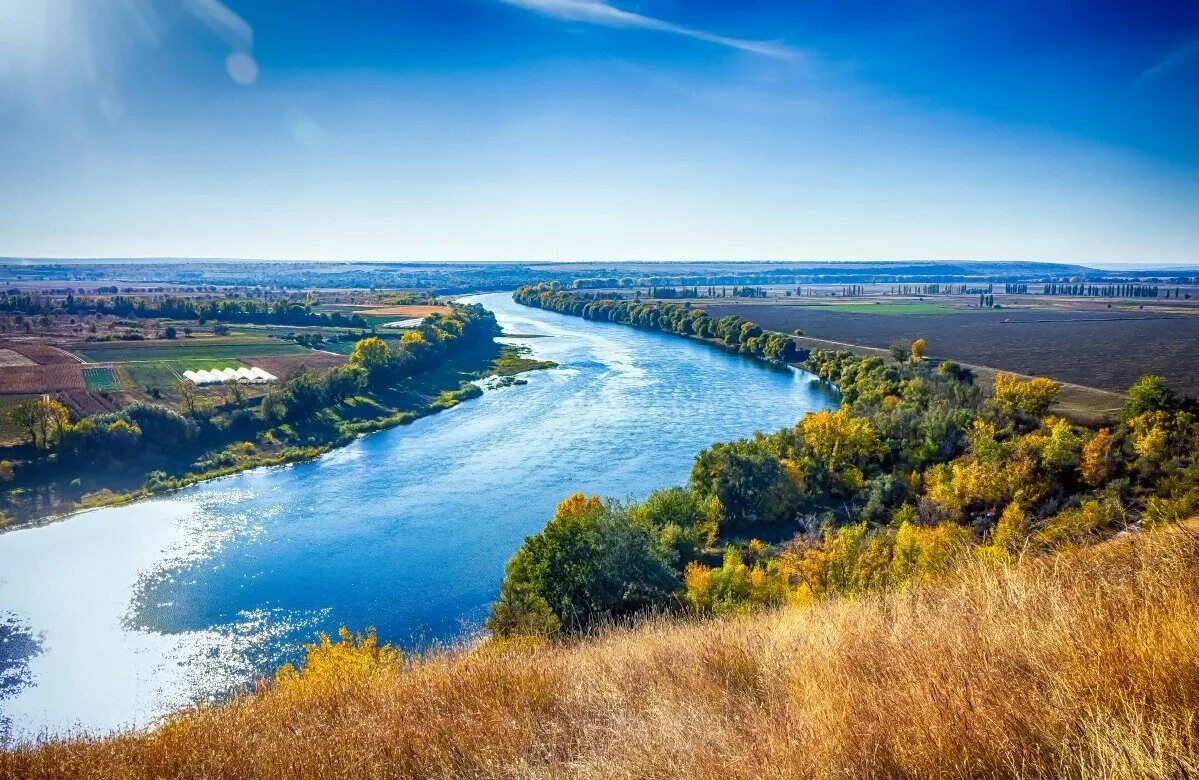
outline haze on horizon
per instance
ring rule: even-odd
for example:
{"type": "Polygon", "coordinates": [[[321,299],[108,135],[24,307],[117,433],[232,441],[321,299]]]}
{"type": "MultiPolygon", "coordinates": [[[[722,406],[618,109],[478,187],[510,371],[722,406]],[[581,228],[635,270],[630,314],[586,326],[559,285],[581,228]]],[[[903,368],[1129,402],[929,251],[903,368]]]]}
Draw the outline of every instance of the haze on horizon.
{"type": "Polygon", "coordinates": [[[26,257],[214,257],[409,260],[1017,259],[1088,263],[1199,264],[1199,6],[1192,2],[980,2],[793,3],[716,0],[413,0],[397,3],[240,0],[0,0],[0,255],[26,257]]]}

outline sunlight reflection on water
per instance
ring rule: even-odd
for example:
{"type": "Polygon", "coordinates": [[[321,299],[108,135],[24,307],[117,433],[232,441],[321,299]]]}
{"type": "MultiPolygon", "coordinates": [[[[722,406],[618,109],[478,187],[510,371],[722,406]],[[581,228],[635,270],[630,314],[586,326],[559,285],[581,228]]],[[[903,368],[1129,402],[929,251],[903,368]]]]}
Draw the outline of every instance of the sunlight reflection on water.
{"type": "Polygon", "coordinates": [[[162,714],[222,695],[297,657],[318,631],[376,626],[382,639],[407,646],[452,639],[476,630],[496,592],[504,564],[525,536],[542,528],[558,500],[577,490],[622,498],[643,496],[656,487],[685,482],[694,454],[709,443],[791,424],[805,412],[833,404],[828,391],[801,372],[775,370],[683,339],[519,307],[503,294],[479,296],[510,332],[548,337],[514,340],[561,367],[524,376],[529,384],[488,390],[482,398],[400,428],[367,437],[311,463],[253,471],[196,486],[167,498],[89,512],[57,524],[0,535],[0,692],[0,714],[16,736],[75,728],[99,731],[152,722],[162,714]]]}

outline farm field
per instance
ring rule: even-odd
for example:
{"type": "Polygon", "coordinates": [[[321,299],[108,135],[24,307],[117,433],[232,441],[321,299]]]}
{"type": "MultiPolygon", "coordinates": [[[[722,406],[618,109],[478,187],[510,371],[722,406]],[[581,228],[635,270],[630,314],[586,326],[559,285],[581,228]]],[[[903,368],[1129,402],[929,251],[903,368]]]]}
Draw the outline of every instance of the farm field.
{"type": "Polygon", "coordinates": [[[1031,375],[1047,376],[1062,381],[1117,392],[1123,392],[1144,373],[1161,374],[1179,392],[1199,394],[1199,317],[1128,312],[1010,309],[963,312],[959,317],[940,314],[859,314],[842,308],[762,303],[704,303],[712,317],[735,313],[768,329],[789,333],[798,328],[809,337],[884,349],[896,341],[927,338],[931,355],[1031,375]]]}
{"type": "Polygon", "coordinates": [[[423,318],[435,314],[448,314],[451,310],[450,306],[421,304],[403,304],[401,305],[394,305],[359,308],[354,312],[362,316],[380,316],[392,318],[423,318]]]}
{"type": "Polygon", "coordinates": [[[93,368],[83,368],[81,369],[87,390],[100,391],[115,390],[119,388],[119,383],[112,369],[105,367],[97,367],[93,368]]]}
{"type": "Polygon", "coordinates": [[[72,350],[89,362],[130,362],[172,360],[194,361],[210,359],[236,360],[244,356],[300,354],[308,351],[305,347],[275,339],[230,337],[189,340],[170,340],[135,342],[110,342],[79,345],[72,350]]]}
{"type": "Polygon", "coordinates": [[[833,311],[857,314],[888,315],[932,315],[985,313],[986,310],[955,307],[950,305],[930,303],[893,303],[863,302],[856,303],[813,304],[809,303],[781,304],[795,307],[799,307],[822,311],[833,311]]]}
{"type": "MultiPolygon", "coordinates": [[[[14,353],[19,356],[25,358],[26,363],[17,362],[11,364],[35,364],[39,365],[72,364],[80,362],[76,357],[52,345],[40,342],[17,340],[0,341],[0,350],[14,353]]],[[[7,365],[1,361],[0,365],[7,365]]]]}
{"type": "Polygon", "coordinates": [[[56,392],[86,389],[84,377],[79,363],[68,364],[7,366],[0,370],[0,394],[22,394],[56,392]]]}
{"type": "Polygon", "coordinates": [[[179,382],[183,371],[190,370],[236,368],[243,364],[239,359],[203,358],[190,359],[157,361],[130,362],[122,364],[119,369],[125,376],[130,384],[136,388],[170,388],[179,382]]]}
{"type": "Polygon", "coordinates": [[[305,354],[285,355],[280,354],[257,356],[246,358],[242,362],[249,366],[261,368],[282,380],[285,380],[297,374],[305,368],[318,373],[346,364],[347,360],[343,355],[317,351],[305,351],[305,354]]]}

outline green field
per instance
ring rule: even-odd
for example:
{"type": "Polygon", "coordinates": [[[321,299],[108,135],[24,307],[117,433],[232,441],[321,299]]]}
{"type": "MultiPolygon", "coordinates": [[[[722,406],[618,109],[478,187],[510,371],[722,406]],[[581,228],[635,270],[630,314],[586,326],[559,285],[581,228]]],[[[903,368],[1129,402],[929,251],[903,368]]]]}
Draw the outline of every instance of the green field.
{"type": "Polygon", "coordinates": [[[129,362],[120,367],[132,385],[139,388],[168,388],[177,384],[183,371],[189,370],[237,368],[243,365],[239,360],[218,358],[192,358],[180,360],[129,362]]]}
{"type": "Polygon", "coordinates": [[[110,368],[100,367],[95,368],[83,368],[82,372],[85,383],[88,390],[106,391],[118,389],[118,383],[116,377],[110,368]]]}
{"type": "Polygon", "coordinates": [[[88,345],[72,350],[87,362],[132,362],[168,360],[173,361],[227,360],[235,362],[239,357],[274,355],[300,354],[309,350],[299,345],[275,339],[223,339],[218,343],[214,339],[194,342],[181,341],[177,343],[157,341],[140,344],[135,342],[106,345],[88,345]]]}

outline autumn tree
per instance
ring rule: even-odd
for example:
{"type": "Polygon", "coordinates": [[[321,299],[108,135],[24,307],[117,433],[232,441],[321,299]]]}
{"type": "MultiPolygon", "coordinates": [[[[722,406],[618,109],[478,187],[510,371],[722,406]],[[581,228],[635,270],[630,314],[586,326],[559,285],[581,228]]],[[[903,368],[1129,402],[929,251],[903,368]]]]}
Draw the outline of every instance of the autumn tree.
{"type": "Polygon", "coordinates": [[[911,343],[910,353],[910,357],[913,362],[919,362],[925,359],[927,352],[927,341],[923,338],[918,338],[911,343]]]}
{"type": "Polygon", "coordinates": [[[66,407],[56,400],[48,397],[43,397],[14,404],[6,414],[7,420],[26,432],[33,447],[48,448],[61,438],[69,423],[70,415],[66,407]]]}
{"type": "Polygon", "coordinates": [[[1114,438],[1109,428],[1102,428],[1083,445],[1079,467],[1080,477],[1085,484],[1094,488],[1100,487],[1110,478],[1117,460],[1114,456],[1114,438]]]}
{"type": "Polygon", "coordinates": [[[994,401],[998,408],[1007,413],[1019,412],[1036,417],[1043,416],[1057,399],[1060,393],[1060,385],[1046,378],[1036,377],[1022,381],[1016,375],[1003,372],[997,372],[994,379],[994,401]]]}
{"type": "Polygon", "coordinates": [[[861,468],[866,460],[882,454],[884,447],[874,428],[868,420],[852,416],[848,408],[844,406],[835,411],[824,411],[806,415],[800,424],[804,442],[834,480],[853,490],[861,488],[864,482],[861,468]]]}
{"type": "Polygon", "coordinates": [[[386,387],[394,376],[391,352],[385,341],[377,337],[370,337],[357,342],[350,356],[349,361],[351,365],[358,366],[367,371],[368,383],[375,388],[386,387]]]}
{"type": "Polygon", "coordinates": [[[1006,559],[1020,551],[1025,542],[1028,532],[1026,514],[1018,501],[1013,501],[1005,507],[992,531],[984,552],[999,560],[1006,559]]]}
{"type": "Polygon", "coordinates": [[[1070,471],[1079,465],[1083,448],[1087,441],[1086,430],[1075,427],[1063,419],[1046,418],[1051,421],[1048,435],[1044,439],[1041,450],[1041,459],[1044,466],[1052,471],[1061,472],[1070,471]]]}

